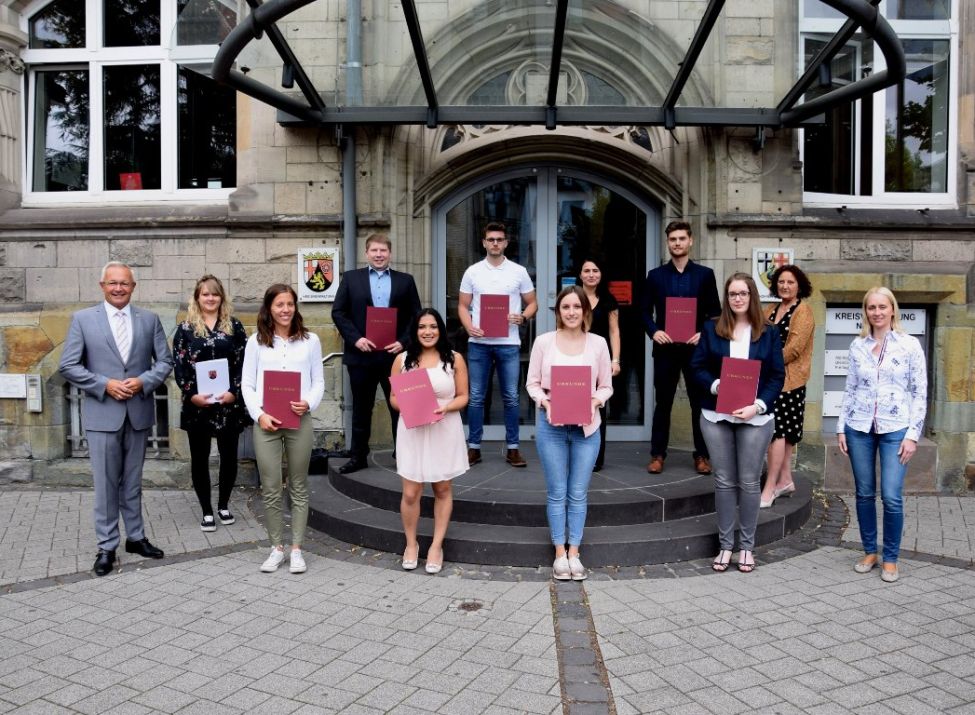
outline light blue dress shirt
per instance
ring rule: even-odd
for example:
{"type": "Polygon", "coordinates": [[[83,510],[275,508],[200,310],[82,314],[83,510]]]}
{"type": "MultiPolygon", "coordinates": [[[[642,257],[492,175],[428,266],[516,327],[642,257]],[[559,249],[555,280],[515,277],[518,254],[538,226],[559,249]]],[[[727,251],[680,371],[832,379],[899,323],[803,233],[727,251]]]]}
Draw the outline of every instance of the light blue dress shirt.
{"type": "Polygon", "coordinates": [[[372,299],[374,307],[389,307],[391,287],[391,278],[388,270],[378,271],[371,267],[368,269],[372,299]]]}

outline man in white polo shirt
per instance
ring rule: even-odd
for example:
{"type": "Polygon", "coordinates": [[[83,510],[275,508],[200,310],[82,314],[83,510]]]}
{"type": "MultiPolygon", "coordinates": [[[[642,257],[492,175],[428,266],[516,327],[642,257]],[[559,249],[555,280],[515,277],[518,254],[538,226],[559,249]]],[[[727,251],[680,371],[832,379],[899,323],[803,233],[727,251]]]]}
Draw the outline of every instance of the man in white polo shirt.
{"type": "Polygon", "coordinates": [[[460,287],[458,312],[460,320],[470,337],[467,356],[470,386],[468,409],[468,458],[471,466],[481,461],[481,445],[484,417],[484,403],[492,369],[496,367],[504,409],[506,451],[506,461],[514,467],[526,467],[526,462],[519,451],[519,393],[521,340],[518,328],[537,313],[536,291],[525,267],[507,259],[504,254],[508,243],[504,223],[493,222],[486,225],[482,242],[487,254],[485,260],[470,266],[464,273],[460,287]],[[509,295],[508,332],[507,337],[487,338],[479,327],[480,296],[486,294],[509,295]]]}

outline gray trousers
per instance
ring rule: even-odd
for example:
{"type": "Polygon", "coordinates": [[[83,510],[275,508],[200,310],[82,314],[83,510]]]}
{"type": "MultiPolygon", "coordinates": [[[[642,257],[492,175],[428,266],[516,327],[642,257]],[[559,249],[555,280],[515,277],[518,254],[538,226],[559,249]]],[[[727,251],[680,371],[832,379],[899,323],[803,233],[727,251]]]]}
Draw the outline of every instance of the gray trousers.
{"type": "Polygon", "coordinates": [[[720,547],[723,551],[734,549],[735,523],[739,521],[739,539],[740,549],[753,551],[761,498],[760,485],[761,472],[765,457],[774,429],[774,419],[762,425],[734,424],[724,421],[712,423],[702,415],[699,422],[710,456],[715,481],[715,499],[720,547]]]}
{"type": "Polygon", "coordinates": [[[287,455],[288,469],[287,486],[291,503],[292,531],[292,545],[301,545],[307,525],[309,508],[308,471],[314,438],[313,419],[309,412],[301,416],[299,430],[264,431],[255,422],[253,429],[255,455],[259,471],[268,535],[272,546],[283,545],[283,500],[282,457],[287,455]]]}
{"type": "Polygon", "coordinates": [[[119,520],[120,512],[124,523],[127,539],[137,541],[145,538],[142,510],[142,473],[149,430],[134,430],[126,417],[122,429],[112,432],[86,431],[93,477],[95,501],[94,508],[94,526],[99,549],[116,550],[120,543],[119,520]]]}

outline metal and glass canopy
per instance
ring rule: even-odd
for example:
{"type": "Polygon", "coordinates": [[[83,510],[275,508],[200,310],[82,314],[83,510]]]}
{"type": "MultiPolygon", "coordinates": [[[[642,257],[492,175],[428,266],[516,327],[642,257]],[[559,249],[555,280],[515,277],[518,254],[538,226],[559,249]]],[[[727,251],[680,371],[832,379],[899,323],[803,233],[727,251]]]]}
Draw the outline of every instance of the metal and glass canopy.
{"type": "MultiPolygon", "coordinates": [[[[702,92],[694,90],[696,68],[711,41],[726,0],[709,0],[686,44],[651,35],[656,32],[653,22],[637,22],[623,9],[606,0],[549,0],[537,3],[490,0],[463,22],[434,26],[414,0],[385,4],[384,28],[406,25],[412,57],[401,57],[385,82],[386,89],[363,99],[363,91],[316,86],[313,77],[330,76],[317,62],[301,62],[296,44],[307,50],[312,45],[300,39],[299,25],[315,0],[247,0],[251,11],[223,41],[209,72],[214,79],[280,110],[279,119],[311,126],[342,125],[400,125],[509,124],[542,125],[549,129],[570,125],[720,126],[789,127],[811,121],[828,110],[899,83],[906,74],[906,62],[900,40],[877,8],[881,0],[820,0],[847,19],[775,106],[726,106],[703,106],[702,92]],[[572,101],[565,70],[573,59],[601,54],[612,72],[613,60],[605,60],[615,50],[622,63],[632,61],[634,66],[615,70],[620,73],[640,69],[662,82],[654,92],[641,92],[637,79],[629,96],[591,90],[584,101],[572,101]],[[535,70],[521,104],[493,102],[505,94],[482,92],[476,101],[457,101],[456,85],[475,81],[469,74],[491,75],[490,59],[511,51],[520,37],[523,57],[535,70]],[[834,57],[858,32],[874,41],[885,59],[885,69],[801,102],[827,72],[834,57]],[[248,71],[244,57],[255,43],[270,44],[282,64],[272,73],[248,71]],[[591,22],[600,13],[629,35],[628,45],[608,31],[593,32],[591,22]],[[449,62],[445,45],[455,45],[449,62]],[[505,26],[503,13],[515,13],[505,26]],[[480,51],[478,63],[473,60],[473,51],[480,51]]],[[[333,62],[332,80],[339,70],[361,72],[361,49],[352,45],[344,62],[333,62]]],[[[319,58],[328,44],[336,45],[341,41],[334,37],[318,40],[319,58]]],[[[358,17],[350,17],[347,32],[353,33],[358,17]]],[[[357,15],[358,2],[351,2],[349,15],[357,15]]],[[[382,38],[373,39],[373,45],[385,51],[382,38]]],[[[366,32],[379,30],[375,23],[366,32]]]]}

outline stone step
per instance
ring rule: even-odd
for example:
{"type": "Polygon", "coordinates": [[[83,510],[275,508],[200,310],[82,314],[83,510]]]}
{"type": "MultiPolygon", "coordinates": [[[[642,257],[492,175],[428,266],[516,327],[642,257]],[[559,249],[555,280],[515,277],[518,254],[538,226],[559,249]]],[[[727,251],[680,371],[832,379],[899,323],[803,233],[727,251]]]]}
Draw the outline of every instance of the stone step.
{"type": "MultiPolygon", "coordinates": [[[[687,460],[670,459],[664,475],[646,475],[641,458],[618,461],[593,477],[583,548],[585,562],[592,566],[624,566],[681,561],[713,556],[718,550],[712,478],[694,474],[687,460]]],[[[541,473],[537,466],[515,471],[496,458],[486,461],[455,481],[455,508],[444,547],[446,560],[464,563],[539,567],[551,564],[552,550],[544,514],[544,486],[530,472],[541,473]]],[[[310,526],[343,541],[398,554],[406,546],[399,513],[399,482],[389,456],[377,455],[370,468],[344,477],[333,470],[329,476],[310,476],[310,526]]],[[[808,478],[798,477],[796,493],[761,512],[756,540],[759,546],[769,544],[800,528],[811,513],[811,484],[808,478]]],[[[422,554],[429,545],[433,530],[432,499],[428,496],[422,504],[418,530],[422,554]]]]}
{"type": "MultiPolygon", "coordinates": [[[[650,475],[643,471],[606,467],[603,472],[594,474],[590,483],[587,526],[600,526],[652,523],[708,514],[714,511],[713,477],[697,475],[689,468],[676,468],[663,475],[650,475]]],[[[546,495],[544,478],[539,468],[518,469],[506,468],[500,474],[481,463],[454,481],[452,521],[517,526],[546,526],[546,495]]],[[[402,481],[387,461],[381,457],[374,467],[347,476],[330,469],[330,480],[335,489],[353,499],[380,509],[399,512],[402,481]]],[[[432,517],[433,495],[428,488],[421,500],[421,514],[432,517]]]]}

